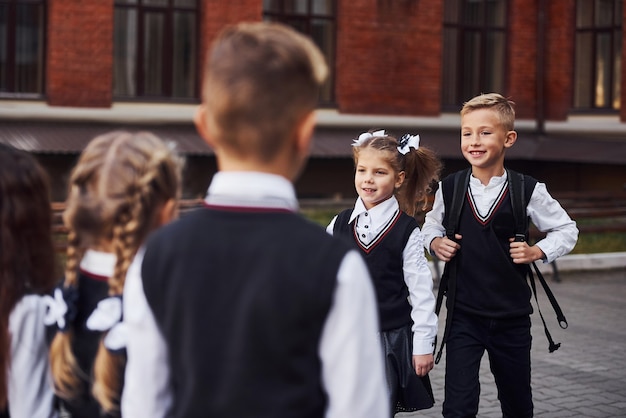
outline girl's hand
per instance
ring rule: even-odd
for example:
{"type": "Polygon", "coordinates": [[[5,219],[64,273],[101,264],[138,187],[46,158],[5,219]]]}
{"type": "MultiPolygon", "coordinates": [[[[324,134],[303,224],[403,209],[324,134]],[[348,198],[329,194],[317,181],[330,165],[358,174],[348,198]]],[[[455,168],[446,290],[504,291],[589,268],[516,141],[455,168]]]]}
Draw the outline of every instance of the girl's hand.
{"type": "Polygon", "coordinates": [[[427,354],[423,355],[413,355],[412,359],[414,368],[417,375],[421,377],[425,376],[429,371],[433,369],[434,365],[434,358],[433,354],[427,354]]]}
{"type": "Polygon", "coordinates": [[[530,247],[527,242],[521,241],[523,242],[515,241],[512,237],[510,240],[510,255],[512,259],[515,264],[528,264],[534,261],[539,260],[545,257],[544,253],[540,248],[535,245],[530,247]]]}
{"type": "MultiPolygon", "coordinates": [[[[460,247],[461,247],[459,243],[452,240],[446,237],[437,237],[432,240],[431,245],[431,249],[435,254],[439,260],[446,262],[450,261],[454,256],[460,247]]],[[[455,237],[456,240],[461,240],[462,236],[460,234],[456,234],[455,237]]]]}

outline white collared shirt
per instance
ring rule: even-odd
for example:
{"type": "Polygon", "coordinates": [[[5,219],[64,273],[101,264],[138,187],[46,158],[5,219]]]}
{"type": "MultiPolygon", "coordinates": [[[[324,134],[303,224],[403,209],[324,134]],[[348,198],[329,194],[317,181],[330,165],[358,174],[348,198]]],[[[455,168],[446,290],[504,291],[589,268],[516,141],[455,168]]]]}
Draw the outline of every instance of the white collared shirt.
{"type": "MultiPolygon", "coordinates": [[[[404,280],[409,292],[409,301],[412,307],[411,313],[413,337],[413,355],[420,355],[432,353],[437,332],[437,317],[434,312],[435,304],[435,299],[433,291],[433,278],[426,259],[423,246],[424,240],[420,229],[416,228],[411,234],[403,252],[403,270],[404,280]]],[[[359,197],[356,202],[348,222],[356,221],[356,231],[361,242],[366,246],[379,236],[383,230],[396,215],[400,209],[396,198],[392,197],[367,210],[359,197]]],[[[333,230],[337,217],[334,217],[327,228],[327,232],[333,235],[333,230]]]]}
{"type": "MultiPolygon", "coordinates": [[[[329,418],[361,417],[365,418],[388,416],[390,408],[388,401],[382,350],[377,338],[378,322],[375,296],[366,265],[358,253],[354,250],[347,253],[340,265],[337,275],[337,284],[332,305],[323,329],[319,349],[319,353],[322,363],[322,382],[328,397],[328,407],[324,417],[329,418]]],[[[151,418],[167,416],[172,403],[172,393],[169,380],[170,371],[167,361],[167,347],[145,298],[140,273],[143,251],[140,251],[128,272],[124,292],[124,319],[128,327],[129,339],[127,347],[128,362],[126,367],[124,391],[122,395],[122,415],[126,417],[150,416],[151,418]]],[[[298,204],[293,186],[288,180],[275,175],[253,172],[218,172],[213,178],[206,199],[207,203],[215,206],[281,208],[296,212],[298,204]]]]}
{"type": "MultiPolygon", "coordinates": [[[[547,233],[545,237],[536,243],[546,256],[544,262],[552,262],[557,258],[570,252],[574,247],[578,238],[578,231],[576,224],[558,202],[548,192],[545,183],[537,182],[527,206],[527,214],[539,231],[547,233]]],[[[492,177],[487,185],[483,185],[477,178],[471,175],[469,185],[478,213],[486,214],[497,198],[503,185],[507,180],[506,170],[503,175],[492,177]]],[[[436,193],[432,210],[426,214],[425,220],[422,230],[425,237],[425,245],[428,251],[431,251],[430,244],[434,238],[445,236],[445,229],[442,224],[445,212],[441,183],[436,193]]]]}

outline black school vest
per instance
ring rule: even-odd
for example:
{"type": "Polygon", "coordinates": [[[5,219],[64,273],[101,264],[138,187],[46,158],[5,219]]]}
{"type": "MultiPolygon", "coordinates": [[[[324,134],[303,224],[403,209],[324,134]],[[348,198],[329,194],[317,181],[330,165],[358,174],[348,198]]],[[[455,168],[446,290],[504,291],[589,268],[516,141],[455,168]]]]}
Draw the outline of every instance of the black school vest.
{"type": "Polygon", "coordinates": [[[367,249],[361,245],[355,235],[355,221],[347,224],[353,209],[348,209],[340,213],[335,221],[333,234],[348,238],[360,250],[366,261],[374,284],[377,300],[381,330],[386,331],[397,328],[411,323],[411,307],[408,300],[408,289],[404,281],[403,268],[403,251],[413,230],[418,226],[416,220],[400,211],[389,224],[372,243],[367,249]]]}
{"type": "Polygon", "coordinates": [[[331,237],[321,228],[292,213],[261,210],[203,208],[156,232],[148,243],[142,268],[142,277],[145,294],[168,346],[171,375],[174,392],[173,417],[323,417],[327,401],[322,384],[320,359],[318,353],[322,330],[332,302],[339,265],[350,247],[331,237]]]}
{"type": "MultiPolygon", "coordinates": [[[[82,373],[79,377],[79,383],[76,396],[70,399],[59,399],[59,403],[74,417],[80,418],[93,417],[115,418],[120,416],[119,411],[108,414],[103,413],[98,403],[92,394],[93,372],[94,363],[103,333],[99,331],[94,331],[87,328],[86,322],[96,308],[98,303],[108,297],[109,288],[107,278],[80,271],[78,277],[78,298],[76,305],[77,314],[72,326],[73,337],[71,346],[78,365],[82,373]]],[[[125,358],[125,354],[118,354],[125,358]]]]}
{"type": "Polygon", "coordinates": [[[462,234],[461,247],[456,256],[458,260],[455,309],[482,316],[497,318],[517,317],[533,313],[530,301],[531,293],[525,279],[526,266],[513,264],[509,251],[509,238],[514,236],[514,221],[508,188],[499,198],[490,214],[481,214],[487,218],[481,218],[471,203],[469,191],[466,193],[460,217],[458,234],[462,234]]]}

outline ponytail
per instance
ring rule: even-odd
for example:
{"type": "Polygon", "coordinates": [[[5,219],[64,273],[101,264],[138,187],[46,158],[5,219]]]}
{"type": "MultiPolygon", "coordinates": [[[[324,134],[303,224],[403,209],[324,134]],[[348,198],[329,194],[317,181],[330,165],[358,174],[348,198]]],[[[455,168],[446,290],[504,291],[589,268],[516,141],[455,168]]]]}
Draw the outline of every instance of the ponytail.
{"type": "Polygon", "coordinates": [[[401,209],[411,216],[415,216],[419,210],[425,210],[428,203],[428,195],[431,193],[433,184],[438,182],[442,167],[442,163],[433,151],[425,147],[421,146],[416,149],[412,148],[404,157],[404,162],[405,180],[396,195],[401,209]]]}

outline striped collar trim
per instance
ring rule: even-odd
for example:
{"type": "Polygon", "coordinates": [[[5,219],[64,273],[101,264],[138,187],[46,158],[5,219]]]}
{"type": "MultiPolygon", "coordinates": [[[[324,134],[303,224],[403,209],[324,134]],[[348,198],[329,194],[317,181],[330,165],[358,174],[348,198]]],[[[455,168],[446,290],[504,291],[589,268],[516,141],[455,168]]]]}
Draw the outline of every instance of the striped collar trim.
{"type": "Polygon", "coordinates": [[[356,222],[353,223],[353,233],[355,237],[355,240],[361,249],[368,254],[380,243],[396,224],[400,216],[400,211],[396,210],[394,214],[385,225],[381,230],[369,244],[366,244],[362,242],[358,234],[356,227],[356,222]]]}

